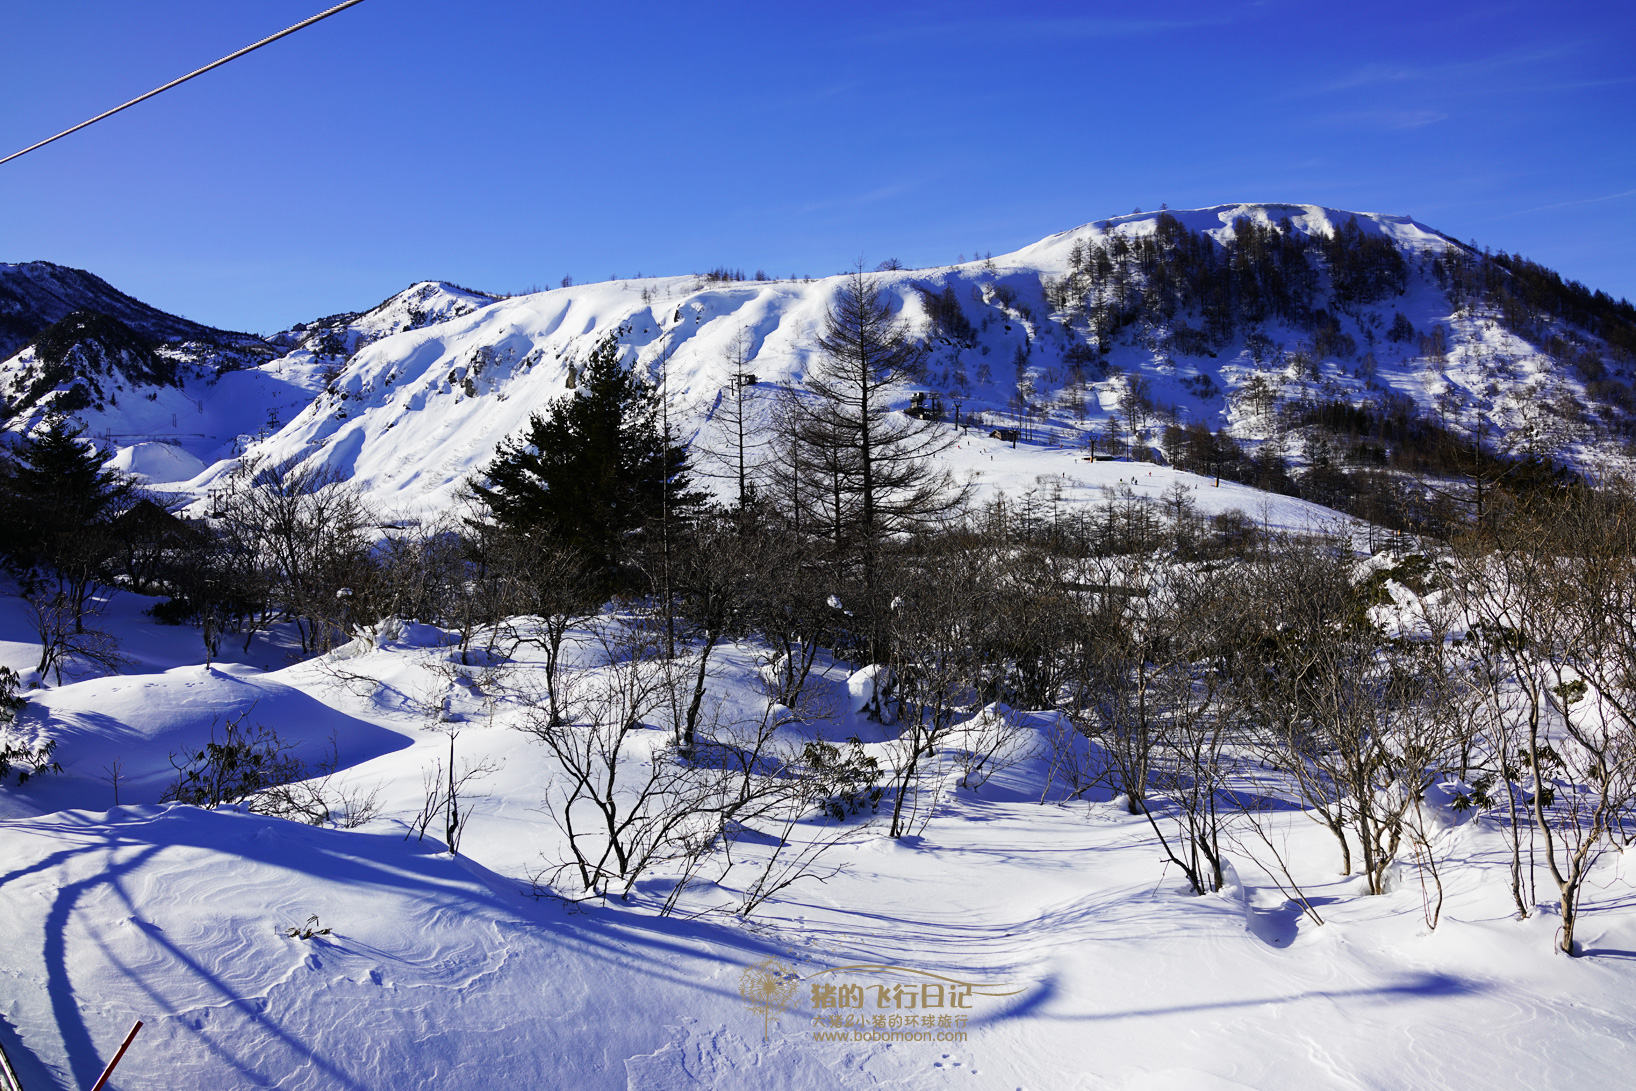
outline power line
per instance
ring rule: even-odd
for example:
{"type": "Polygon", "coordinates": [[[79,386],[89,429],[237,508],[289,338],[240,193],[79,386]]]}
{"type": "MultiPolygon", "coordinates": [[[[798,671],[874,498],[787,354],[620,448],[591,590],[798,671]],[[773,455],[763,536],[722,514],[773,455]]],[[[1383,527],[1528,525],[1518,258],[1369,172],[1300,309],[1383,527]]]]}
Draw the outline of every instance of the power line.
{"type": "Polygon", "coordinates": [[[344,0],[346,1],[285,29],[114,108],[10,155],[0,160],[3,164],[80,130],[229,62],[362,2],[362,0],[344,0]]]}

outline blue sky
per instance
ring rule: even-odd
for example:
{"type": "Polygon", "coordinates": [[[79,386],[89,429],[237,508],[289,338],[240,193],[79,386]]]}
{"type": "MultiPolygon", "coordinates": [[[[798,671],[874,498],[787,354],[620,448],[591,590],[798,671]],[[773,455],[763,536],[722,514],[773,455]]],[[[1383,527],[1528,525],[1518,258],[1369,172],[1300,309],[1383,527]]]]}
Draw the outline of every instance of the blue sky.
{"type": "MultiPolygon", "coordinates": [[[[1636,4],[1329,4],[1284,2],[1171,4],[866,3],[560,4],[506,0],[369,0],[349,11],[0,169],[0,261],[46,260],[87,268],[152,304],[214,325],[268,332],[330,312],[368,307],[416,279],[440,278],[491,290],[726,266],[814,276],[893,256],[912,266],[944,264],[979,250],[1001,252],[1104,215],[1262,199],[1406,214],[1460,238],[1523,254],[1615,295],[1636,298],[1636,4]]],[[[320,10],[324,0],[8,0],[0,46],[0,144],[4,155],[320,10]]]]}

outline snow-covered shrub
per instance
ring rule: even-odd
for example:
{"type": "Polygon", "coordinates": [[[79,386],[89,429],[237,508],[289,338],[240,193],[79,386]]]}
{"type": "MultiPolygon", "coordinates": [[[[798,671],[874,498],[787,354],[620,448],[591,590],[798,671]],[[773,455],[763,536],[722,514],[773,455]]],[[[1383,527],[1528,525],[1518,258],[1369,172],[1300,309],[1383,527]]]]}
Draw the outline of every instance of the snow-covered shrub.
{"type": "Polygon", "coordinates": [[[847,680],[851,711],[885,725],[895,723],[897,715],[897,678],[891,667],[881,664],[871,664],[850,675],[847,680]]]}
{"type": "Polygon", "coordinates": [[[986,707],[960,727],[955,760],[962,773],[960,786],[971,789],[979,788],[996,773],[1034,755],[1038,751],[1039,739],[1033,729],[1025,725],[1017,712],[1005,704],[996,702],[986,707]]]}
{"type": "Polygon", "coordinates": [[[801,752],[801,761],[806,768],[817,804],[824,813],[837,820],[859,813],[867,806],[872,814],[878,809],[883,793],[879,783],[881,772],[877,759],[863,752],[861,738],[854,736],[849,741],[845,750],[829,742],[816,740],[807,743],[801,752]]]}
{"type": "Polygon", "coordinates": [[[7,777],[13,768],[19,769],[19,784],[26,782],[32,776],[46,771],[60,772],[60,766],[52,758],[56,745],[55,740],[23,740],[12,737],[7,730],[16,720],[18,713],[26,706],[26,699],[19,695],[20,679],[14,670],[0,665],[0,779],[7,777]]]}
{"type": "Polygon", "coordinates": [[[180,761],[173,753],[170,760],[179,777],[161,796],[161,802],[175,802],[210,808],[244,803],[268,788],[302,779],[306,771],[302,762],[291,753],[292,745],[281,740],[273,730],[262,725],[249,729],[244,726],[244,716],[228,721],[219,741],[213,726],[210,738],[202,749],[186,754],[180,761]]]}

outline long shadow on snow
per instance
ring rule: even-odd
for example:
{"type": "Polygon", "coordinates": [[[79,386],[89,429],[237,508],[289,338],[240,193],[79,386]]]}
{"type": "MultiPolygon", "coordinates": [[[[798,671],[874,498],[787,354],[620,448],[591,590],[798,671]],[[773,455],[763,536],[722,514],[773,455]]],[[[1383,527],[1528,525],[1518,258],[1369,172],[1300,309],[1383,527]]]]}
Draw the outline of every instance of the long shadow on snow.
{"type": "Polygon", "coordinates": [[[43,1088],[47,1086],[61,1086],[55,1075],[31,1050],[23,1044],[21,1032],[8,1020],[0,1016],[0,1044],[23,1086],[30,1088],[43,1088]]]}
{"type": "MultiPolygon", "coordinates": [[[[1352,999],[1392,1000],[1409,997],[1438,998],[1474,994],[1481,990],[1471,984],[1446,974],[1423,972],[1410,975],[1399,984],[1334,990],[1314,989],[1279,995],[1253,997],[1159,1007],[1076,1014],[1049,1013],[1049,1018],[1071,1022],[1093,1022],[1135,1018],[1157,1017],[1321,999],[1333,1000],[1352,999]]],[[[999,1023],[1020,1017],[1036,1010],[1043,1001],[1030,998],[992,1016],[972,1018],[970,1025],[999,1023]]],[[[1044,986],[1053,988],[1048,979],[1044,986]]]]}
{"type": "MultiPolygon", "coordinates": [[[[0,883],[66,863],[74,857],[101,852],[107,857],[96,872],[83,879],[59,886],[44,922],[42,953],[51,1008],[76,1086],[89,1086],[100,1073],[102,1064],[80,1010],[67,962],[68,924],[80,899],[98,887],[108,886],[135,916],[137,907],[120,881],[123,876],[138,869],[168,847],[183,845],[220,850],[220,838],[169,837],[163,840],[131,836],[131,827],[164,821],[179,812],[193,816],[214,816],[218,813],[189,807],[169,809],[152,818],[145,815],[111,823],[123,836],[75,819],[26,824],[42,831],[86,839],[81,849],[56,852],[41,863],[9,873],[0,883]],[[116,861],[115,850],[139,845],[143,848],[116,861]]],[[[334,1087],[360,1087],[235,993],[156,927],[137,919],[144,934],[266,1032],[330,1078],[334,1087]]],[[[245,1078],[264,1085],[274,1086],[208,1038],[199,1036],[208,1049],[245,1078]]],[[[164,998],[101,945],[104,955],[164,1012],[169,1004],[164,998]]],[[[166,831],[181,832],[175,823],[169,823],[166,831]]]]}
{"type": "MultiPolygon", "coordinates": [[[[67,864],[76,857],[99,852],[107,857],[92,876],[60,886],[46,919],[43,949],[50,1003],[76,1084],[87,1087],[100,1072],[101,1062],[77,1001],[65,950],[68,926],[80,900],[96,888],[108,886],[136,918],[138,909],[121,880],[167,848],[198,848],[345,885],[368,884],[422,894],[429,889],[466,898],[471,905],[549,928],[540,935],[589,957],[678,985],[737,999],[734,988],[712,985],[684,969],[657,962],[650,956],[667,955],[695,962],[712,956],[701,945],[725,948],[723,962],[737,958],[746,964],[767,956],[788,956],[786,951],[751,934],[705,921],[650,917],[592,905],[572,911],[526,898],[516,883],[463,858],[456,859],[406,843],[400,835],[331,830],[260,816],[175,805],[163,810],[118,811],[105,815],[72,813],[8,824],[83,843],[0,877],[0,884],[67,864]],[[264,838],[255,835],[270,828],[283,836],[264,838]]],[[[362,1086],[288,1033],[259,1004],[246,1000],[157,928],[137,918],[143,934],[270,1037],[327,1075],[333,1087],[350,1089],[362,1086]]],[[[210,1051],[252,1085],[270,1078],[228,1051],[226,1042],[204,1040],[210,1051]]],[[[104,948],[111,962],[164,1013],[169,1014],[170,1002],[104,948]]],[[[395,956],[337,935],[333,944],[388,960],[395,956]]]]}

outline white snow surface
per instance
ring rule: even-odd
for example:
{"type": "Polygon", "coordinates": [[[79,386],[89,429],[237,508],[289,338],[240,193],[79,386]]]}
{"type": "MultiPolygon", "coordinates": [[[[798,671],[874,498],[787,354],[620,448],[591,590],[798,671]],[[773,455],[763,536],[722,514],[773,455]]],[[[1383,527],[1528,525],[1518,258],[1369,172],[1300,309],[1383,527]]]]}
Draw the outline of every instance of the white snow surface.
{"type": "Polygon", "coordinates": [[[151,483],[185,482],[202,473],[206,468],[202,462],[175,444],[147,441],[123,447],[107,463],[108,468],[130,474],[151,483]]]}
{"type": "MultiPolygon", "coordinates": [[[[1553,956],[1554,907],[1516,921],[1499,831],[1449,813],[1438,844],[1449,901],[1431,931],[1413,868],[1377,897],[1341,875],[1330,835],[1291,806],[1273,824],[1325,924],[1305,918],[1255,853],[1234,848],[1229,889],[1197,898],[1162,860],[1146,822],[1099,795],[1070,802],[1040,743],[1061,726],[1055,715],[993,706],[978,713],[934,759],[931,821],[902,841],[865,830],[826,859],[840,872],[788,888],[746,920],[729,913],[765,843],[739,843],[732,870],[709,869],[668,918],[657,914],[675,875],[658,871],[623,905],[535,897],[534,877],[562,856],[562,836],[546,805],[560,772],[520,725],[528,712],[457,660],[450,635],[425,625],[385,623],[323,661],[299,663],[282,633],[224,645],[220,663],[201,666],[196,632],[154,623],[140,595],[117,594],[102,615],[130,663],[113,678],[68,669],[65,686],[32,689],[15,737],[56,740],[63,771],[0,789],[0,1041],[28,1088],[89,1086],[134,1019],[146,1022],[113,1087],[489,1088],[501,1085],[666,1091],[696,1088],[1265,1088],[1622,1087],[1636,1025],[1636,857],[1612,852],[1599,864],[1579,930],[1586,958],[1553,956]],[[307,761],[336,760],[335,784],[379,796],[380,815],[354,830],[158,803],[178,761],[235,717],[274,728],[307,761]],[[884,964],[992,985],[1012,995],[976,1000],[962,1042],[817,1041],[809,990],[826,968],[884,964]],[[476,784],[461,856],[405,833],[454,728],[462,762],[490,761],[496,771],[476,784]],[[1025,727],[1014,761],[975,788],[961,788],[960,743],[999,724],[1025,727]],[[803,978],[793,1004],[764,1023],[738,993],[744,973],[773,958],[803,978]],[[300,940],[281,933],[315,915],[331,932],[300,940]]],[[[502,300],[427,281],[360,315],[338,315],[289,334],[287,355],[263,367],[122,397],[87,424],[121,449],[114,464],[201,498],[247,455],[334,467],[390,513],[442,512],[503,441],[567,389],[568,374],[605,332],[624,326],[627,358],[657,377],[707,447],[734,340],[744,338],[759,389],[802,381],[839,280],[711,283],[675,277],[583,285],[502,300]],[[350,357],[324,355],[328,334],[350,357]]],[[[979,331],[977,349],[934,343],[925,389],[953,390],[949,375],[967,375],[965,410],[1001,415],[1019,345],[1051,411],[1035,437],[1016,446],[967,427],[943,456],[960,478],[1041,509],[1120,495],[1188,497],[1205,516],[1234,510],[1283,529],[1337,526],[1334,511],[1149,463],[1087,461],[1083,432],[1121,410],[1127,388],[1116,376],[1091,386],[1084,421],[1059,398],[1066,337],[1043,297],[1077,240],[1154,230],[1152,213],[1095,222],[985,263],[873,274],[914,329],[927,327],[919,290],[953,285],[979,331]],[[1025,308],[996,301],[1002,282],[1025,308]]],[[[1458,318],[1414,262],[1410,293],[1379,308],[1452,331],[1446,368],[1381,348],[1377,383],[1422,402],[1477,404],[1502,370],[1510,380],[1490,409],[1504,426],[1552,428],[1551,401],[1577,388],[1550,360],[1478,315],[1458,318]]],[[[1257,372],[1243,351],[1172,360],[1130,343],[1112,357],[1187,415],[1254,442],[1266,424],[1196,381],[1233,392],[1257,372]]],[[[895,729],[858,718],[847,664],[820,663],[836,717],[785,735],[859,744],[886,763],[895,729]]],[[[1313,206],[1231,205],[1173,213],[1191,228],[1225,232],[1239,213],[1326,232],[1352,215],[1313,206]]],[[[757,714],[762,649],[727,646],[710,695],[725,719],[757,714]]],[[[0,595],[0,660],[34,686],[38,652],[16,597],[0,595]]],[[[1322,378],[1273,375],[1285,396],[1363,393],[1345,361],[1321,361],[1322,378]]],[[[1428,257],[1453,244],[1406,217],[1358,215],[1360,224],[1428,257]]],[[[1376,619],[1408,634],[1438,603],[1394,582],[1376,619]]],[[[573,637],[574,670],[595,670],[589,631],[573,637]]],[[[1272,780],[1249,778],[1241,790],[1275,794],[1272,780]]]]}
{"type": "MultiPolygon", "coordinates": [[[[104,622],[148,658],[126,674],[32,692],[18,731],[58,739],[63,772],[0,791],[0,1040],[28,1088],[89,1086],[134,1019],[145,1023],[113,1086],[189,1088],[567,1087],[601,1089],[1060,1088],[1446,1088],[1476,1079],[1490,1088],[1621,1087],[1636,1020],[1636,892],[1629,858],[1614,854],[1599,867],[1580,930],[1588,955],[1575,961],[1551,954],[1553,911],[1514,920],[1501,838],[1484,820],[1448,815],[1438,846],[1449,897],[1437,929],[1427,930],[1413,869],[1400,870],[1389,893],[1372,897],[1338,874],[1330,835],[1292,808],[1274,822],[1326,924],[1307,921],[1247,851],[1232,851],[1229,889],[1197,898],[1162,863],[1146,823],[1102,797],[1068,803],[1037,746],[975,790],[959,787],[952,752],[939,753],[935,812],[921,833],[896,842],[868,831],[830,857],[841,873],[791,887],[747,920],[709,909],[734,903],[743,874],[711,871],[670,918],[656,915],[670,877],[646,879],[629,906],[532,898],[529,879],[561,846],[544,804],[556,772],[544,749],[515,727],[526,710],[491,698],[479,668],[462,671],[440,629],[388,623],[332,659],[285,666],[262,644],[242,663],[206,668],[188,661],[191,631],[144,629],[138,596],[119,595],[104,622]],[[313,757],[335,740],[343,783],[380,793],[381,815],[358,829],[320,828],[232,811],[156,805],[171,758],[237,715],[273,727],[313,757]],[[991,985],[1008,996],[974,998],[964,1042],[816,1041],[810,990],[825,969],[885,964],[991,985]],[[498,767],[477,789],[461,857],[404,834],[421,800],[422,774],[449,745],[426,711],[459,730],[460,757],[498,767]],[[802,976],[793,1004],[764,1023],[738,993],[744,973],[773,958],[802,976]],[[313,916],[331,932],[300,940],[281,933],[313,916]],[[117,807],[110,768],[123,761],[117,807]]],[[[796,736],[850,737],[884,758],[892,731],[845,712],[849,670],[833,663],[822,678],[842,712],[796,736]]],[[[755,706],[756,648],[729,646],[712,694],[729,716],[755,706]]],[[[1003,719],[1045,734],[1059,725],[1053,716],[990,706],[969,730],[1003,719]]],[[[0,661],[26,670],[33,648],[0,642],[0,661]]],[[[0,599],[0,635],[18,636],[17,600],[0,599]]],[[[575,669],[593,669],[588,632],[573,638],[575,669]]],[[[740,870],[766,847],[740,843],[740,870]]]]}

